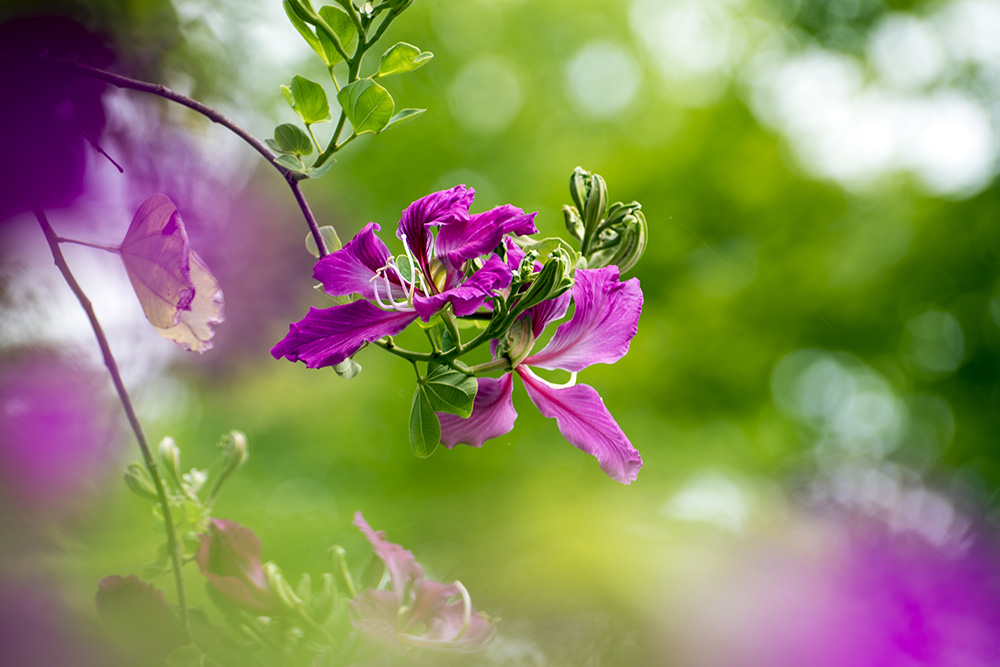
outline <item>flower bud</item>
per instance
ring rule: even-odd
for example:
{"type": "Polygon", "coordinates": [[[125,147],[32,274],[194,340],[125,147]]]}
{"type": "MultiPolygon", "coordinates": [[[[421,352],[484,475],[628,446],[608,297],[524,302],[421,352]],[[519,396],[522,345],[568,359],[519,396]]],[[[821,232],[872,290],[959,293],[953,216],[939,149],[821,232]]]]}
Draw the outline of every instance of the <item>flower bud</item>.
{"type": "Polygon", "coordinates": [[[571,236],[578,241],[582,241],[584,233],[584,225],[578,209],[572,206],[564,205],[563,211],[566,227],[571,236]]]}
{"type": "Polygon", "coordinates": [[[302,608],[303,604],[302,600],[298,597],[292,587],[283,575],[279,567],[274,562],[269,562],[263,565],[263,570],[272,590],[284,608],[289,611],[295,611],[302,608]]]}
{"type": "Polygon", "coordinates": [[[574,170],[570,178],[570,193],[578,211],[583,211],[585,208],[586,201],[590,186],[590,173],[578,166],[574,170]]]}
{"type": "Polygon", "coordinates": [[[356,596],[356,588],[348,567],[345,550],[339,545],[331,548],[330,551],[334,566],[334,574],[338,588],[344,591],[347,596],[352,597],[356,596]]]}
{"type": "Polygon", "coordinates": [[[132,463],[127,466],[124,478],[125,482],[129,489],[138,495],[150,499],[157,499],[158,497],[152,481],[144,467],[138,463],[132,463]]]}
{"type": "Polygon", "coordinates": [[[320,591],[312,597],[311,604],[311,616],[318,622],[322,623],[331,612],[338,597],[337,587],[334,575],[330,573],[324,573],[322,576],[322,583],[320,591]]]}
{"type": "Polygon", "coordinates": [[[162,439],[158,448],[159,457],[168,472],[172,477],[176,484],[180,484],[181,475],[180,468],[180,451],[173,438],[167,436],[162,439]]]}
{"type": "Polygon", "coordinates": [[[274,589],[261,563],[261,544],[259,538],[250,530],[232,521],[221,519],[211,519],[206,533],[200,535],[201,543],[196,558],[199,569],[213,587],[223,596],[248,611],[261,615],[280,613],[288,607],[274,589]]]}
{"type": "Polygon", "coordinates": [[[296,594],[303,602],[303,603],[308,605],[312,599],[312,583],[310,575],[307,573],[303,573],[296,588],[296,594]]]}
{"type": "Polygon", "coordinates": [[[513,311],[515,316],[523,312],[527,309],[546,300],[554,298],[571,288],[573,284],[572,273],[574,265],[574,261],[564,249],[560,248],[550,253],[540,272],[536,273],[527,291],[522,295],[513,311]]]}
{"type": "Polygon", "coordinates": [[[530,354],[535,342],[530,321],[526,319],[516,320],[499,342],[497,350],[497,356],[506,356],[510,363],[511,367],[515,367],[519,364],[530,354]]]}
{"type": "Polygon", "coordinates": [[[591,183],[584,208],[582,209],[585,232],[584,244],[586,245],[588,239],[592,242],[599,231],[600,226],[608,212],[608,199],[606,183],[600,175],[594,173],[591,177],[591,183]]]}
{"type": "Polygon", "coordinates": [[[221,451],[222,463],[211,492],[210,499],[214,498],[225,481],[240,467],[245,463],[249,456],[246,436],[241,431],[233,430],[222,437],[218,445],[221,451]]]}

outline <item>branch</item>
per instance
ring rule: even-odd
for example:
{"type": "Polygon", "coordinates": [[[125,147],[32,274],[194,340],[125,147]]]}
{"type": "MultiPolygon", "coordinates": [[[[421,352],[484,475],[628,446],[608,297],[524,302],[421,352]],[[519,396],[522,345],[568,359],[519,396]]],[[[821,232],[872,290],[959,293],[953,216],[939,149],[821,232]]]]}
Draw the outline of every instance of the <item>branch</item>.
{"type": "Polygon", "coordinates": [[[190,643],[191,633],[182,569],[183,562],[169,503],[158,467],[121,376],[107,340],[90,301],[74,277],[59,247],[59,239],[42,210],[35,207],[34,213],[46,238],[56,265],[87,315],[101,350],[104,360],[129,423],[136,438],[146,466],[154,484],[166,527],[167,545],[173,565],[182,628],[186,638],[190,643]]]}
{"type": "Polygon", "coordinates": [[[302,176],[274,161],[275,156],[262,142],[220,112],[198,101],[158,84],[154,84],[134,79],[89,66],[72,60],[52,59],[46,61],[65,66],[87,76],[106,82],[119,88],[128,89],[155,95],[189,108],[201,114],[210,120],[230,130],[262,155],[272,167],[282,174],[292,190],[312,233],[321,257],[328,253],[315,220],[301,192],[298,182],[302,176]]]}

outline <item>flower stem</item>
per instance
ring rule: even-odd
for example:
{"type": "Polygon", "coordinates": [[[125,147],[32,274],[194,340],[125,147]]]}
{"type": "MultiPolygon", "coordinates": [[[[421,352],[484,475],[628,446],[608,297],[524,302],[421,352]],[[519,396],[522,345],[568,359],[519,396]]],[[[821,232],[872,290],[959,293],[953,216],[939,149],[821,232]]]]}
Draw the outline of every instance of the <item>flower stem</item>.
{"type": "Polygon", "coordinates": [[[59,247],[59,239],[42,210],[35,207],[34,213],[46,238],[55,263],[87,315],[101,350],[104,361],[132,430],[136,438],[146,466],[154,484],[166,527],[167,547],[173,564],[182,631],[187,642],[191,641],[190,623],[182,570],[183,561],[169,502],[158,466],[125,386],[105,335],[90,301],[73,275],[59,247]]]}
{"type": "Polygon", "coordinates": [[[386,337],[373,342],[374,344],[397,356],[415,362],[430,362],[436,360],[436,355],[415,352],[396,346],[391,337],[386,337]]]}

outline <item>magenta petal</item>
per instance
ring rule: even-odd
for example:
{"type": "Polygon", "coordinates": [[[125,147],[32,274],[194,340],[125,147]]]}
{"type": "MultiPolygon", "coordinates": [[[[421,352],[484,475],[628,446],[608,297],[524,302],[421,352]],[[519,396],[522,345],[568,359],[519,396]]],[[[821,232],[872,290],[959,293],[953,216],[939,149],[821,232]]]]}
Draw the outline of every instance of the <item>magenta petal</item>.
{"type": "Polygon", "coordinates": [[[556,298],[544,301],[528,309],[522,318],[530,316],[531,322],[532,335],[536,338],[540,336],[545,327],[551,322],[563,318],[567,311],[573,295],[569,292],[565,292],[556,298]]]}
{"type": "Polygon", "coordinates": [[[553,387],[530,371],[526,366],[522,365],[516,369],[523,380],[530,399],[545,417],[556,419],[559,430],[571,444],[597,458],[603,471],[618,482],[628,484],[635,480],[642,465],[641,458],[624,433],[607,410],[599,394],[591,386],[579,384],[562,388],[553,387]]]}
{"type": "MultiPolygon", "coordinates": [[[[376,272],[386,266],[392,257],[385,243],[374,233],[381,228],[375,223],[369,223],[360,231],[342,248],[320,259],[315,265],[313,276],[322,283],[327,294],[337,296],[358,293],[369,299],[375,299],[376,272]]],[[[387,273],[396,302],[405,299],[405,291],[394,272],[387,273]]],[[[380,278],[378,282],[379,292],[384,298],[386,293],[383,282],[380,278]]]]}
{"type": "Polygon", "coordinates": [[[432,233],[429,227],[467,220],[469,216],[469,208],[475,196],[474,190],[463,185],[459,185],[450,189],[433,193],[415,201],[403,211],[397,232],[397,237],[403,239],[424,270],[428,269],[432,233]]]}
{"type": "Polygon", "coordinates": [[[503,205],[482,213],[472,215],[466,220],[459,220],[441,227],[436,242],[436,255],[440,258],[447,258],[453,266],[458,266],[465,260],[485,255],[493,251],[508,233],[523,235],[538,233],[534,223],[535,213],[525,214],[522,209],[509,205],[503,205]]]}
{"type": "Polygon", "coordinates": [[[595,363],[614,363],[626,354],[631,340],[636,334],[643,301],[643,296],[637,278],[620,283],[618,268],[610,265],[599,270],[577,270],[573,292],[575,310],[571,319],[559,327],[550,342],[541,351],[525,360],[524,364],[549,369],[560,369],[576,372],[595,363]]]}
{"type": "Polygon", "coordinates": [[[512,401],[512,374],[508,373],[497,379],[480,377],[478,381],[478,389],[474,402],[472,414],[467,419],[452,414],[438,413],[441,426],[441,444],[449,448],[462,443],[481,448],[484,441],[501,436],[511,431],[517,416],[512,401]]]}
{"type": "Polygon", "coordinates": [[[353,525],[361,530],[371,545],[375,554],[385,565],[390,575],[392,590],[395,594],[398,604],[408,604],[409,600],[403,599],[404,594],[413,594],[412,586],[423,580],[424,574],[422,567],[417,563],[412,552],[395,543],[388,542],[384,531],[372,529],[360,511],[355,513],[353,525]]]}
{"type": "Polygon", "coordinates": [[[442,309],[447,303],[451,303],[455,315],[461,317],[470,315],[478,310],[494,290],[503,289],[511,285],[512,273],[505,263],[497,256],[493,254],[478,271],[455,288],[427,297],[418,294],[414,296],[413,305],[420,317],[425,321],[442,309]]]}
{"type": "Polygon", "coordinates": [[[270,350],[275,359],[283,357],[291,361],[304,361],[309,369],[336,365],[355,353],[367,342],[375,341],[384,336],[398,334],[417,318],[417,314],[411,311],[384,311],[367,301],[357,301],[324,309],[311,308],[307,316],[300,321],[292,324],[286,337],[270,350]]]}

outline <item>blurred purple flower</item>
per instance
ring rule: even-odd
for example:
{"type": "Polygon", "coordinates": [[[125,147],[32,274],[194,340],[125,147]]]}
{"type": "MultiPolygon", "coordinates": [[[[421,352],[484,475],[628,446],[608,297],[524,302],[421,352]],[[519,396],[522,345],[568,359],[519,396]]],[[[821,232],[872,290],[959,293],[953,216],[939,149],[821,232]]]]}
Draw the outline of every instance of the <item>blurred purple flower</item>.
{"type": "Polygon", "coordinates": [[[358,511],[353,522],[365,535],[378,558],[383,562],[390,576],[389,589],[365,589],[350,602],[354,612],[353,625],[360,633],[397,651],[412,647],[451,652],[472,652],[480,650],[491,642],[496,630],[487,618],[472,607],[468,593],[459,582],[448,585],[426,580],[422,569],[411,552],[398,545],[386,541],[384,532],[373,530],[358,511]]]}
{"type": "Polygon", "coordinates": [[[226,598],[248,611],[259,614],[278,614],[285,608],[273,590],[261,561],[261,541],[252,531],[232,521],[224,519],[211,519],[206,533],[200,536],[201,543],[196,558],[199,569],[213,587],[226,598]]]}
{"type": "Polygon", "coordinates": [[[310,369],[340,364],[368,342],[400,333],[419,317],[426,321],[450,303],[456,316],[467,316],[477,311],[494,290],[506,288],[511,283],[512,271],[498,256],[492,255],[469,276],[470,260],[489,254],[507,234],[535,234],[534,216],[507,204],[476,215],[468,213],[475,191],[462,185],[418,199],[403,211],[397,232],[406,252],[406,261],[394,259],[385,243],[375,233],[381,227],[370,222],[348,244],[318,261],[313,274],[331,297],[358,293],[365,299],[324,309],[311,308],[305,319],[291,325],[288,335],[270,350],[274,357],[305,362],[310,369]],[[433,227],[440,229],[435,238],[433,227]]]}
{"type": "Polygon", "coordinates": [[[147,318],[160,335],[186,350],[202,353],[212,348],[213,325],[223,322],[223,296],[217,281],[200,257],[191,249],[184,224],[174,204],[165,194],[154,194],[142,203],[136,212],[119,250],[130,280],[147,318]]]}
{"type": "Polygon", "coordinates": [[[43,59],[71,59],[98,67],[107,67],[115,57],[104,41],[73,21],[54,15],[12,20],[0,26],[0,90],[6,91],[0,106],[0,127],[5,128],[4,147],[8,155],[18,157],[0,161],[0,222],[33,207],[56,208],[68,206],[83,190],[89,143],[98,140],[104,128],[105,116],[101,98],[106,84],[74,72],[62,65],[53,64],[43,59]]]}
{"type": "MultiPolygon", "coordinates": [[[[528,356],[535,341],[549,323],[565,316],[571,299],[569,292],[529,309],[506,342],[508,357],[514,370],[521,378],[530,398],[544,416],[556,419],[559,430],[570,443],[598,460],[603,471],[615,480],[627,484],[635,480],[642,465],[641,457],[606,408],[599,394],[592,387],[575,383],[576,373],[595,363],[613,363],[625,355],[637,330],[643,299],[638,279],[620,282],[618,267],[611,266],[600,269],[577,271],[572,294],[575,310],[571,319],[561,325],[547,345],[536,354],[528,356]],[[552,370],[560,369],[573,373],[568,385],[557,386],[541,378],[531,370],[531,366],[552,370]]],[[[450,448],[462,442],[478,448],[487,440],[506,434],[512,429],[517,415],[512,402],[512,372],[497,379],[480,377],[472,414],[465,418],[439,412],[442,431],[441,443],[450,448]]]]}
{"type": "Polygon", "coordinates": [[[114,430],[106,415],[105,395],[100,388],[106,380],[69,362],[58,355],[40,354],[9,360],[0,372],[0,486],[14,495],[18,507],[53,509],[63,506],[81,507],[81,493],[99,477],[103,466],[111,467],[113,450],[108,446],[114,430]]]}

